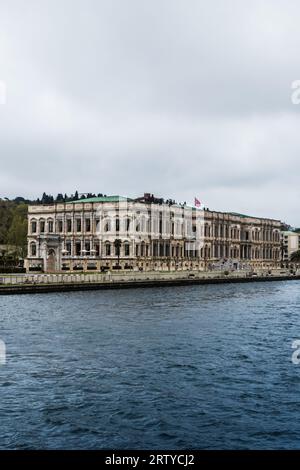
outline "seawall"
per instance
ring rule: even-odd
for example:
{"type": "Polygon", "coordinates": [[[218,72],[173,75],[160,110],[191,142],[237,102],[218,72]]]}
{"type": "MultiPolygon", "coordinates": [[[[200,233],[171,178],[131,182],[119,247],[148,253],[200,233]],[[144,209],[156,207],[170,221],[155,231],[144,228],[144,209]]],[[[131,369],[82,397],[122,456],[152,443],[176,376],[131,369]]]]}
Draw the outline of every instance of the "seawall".
{"type": "Polygon", "coordinates": [[[15,284],[9,283],[0,285],[0,295],[13,295],[43,293],[84,291],[110,289],[114,289],[155,287],[174,286],[197,285],[238,283],[261,282],[267,282],[295,280],[300,281],[300,274],[294,275],[280,274],[253,276],[243,273],[243,275],[222,275],[215,273],[209,276],[207,273],[187,274],[184,277],[168,275],[156,275],[149,276],[149,273],[140,273],[134,277],[115,275],[103,275],[101,281],[93,281],[86,276],[87,279],[83,280],[81,275],[81,281],[72,278],[70,282],[64,282],[63,279],[59,282],[52,282],[51,276],[41,278],[40,283],[37,278],[35,282],[19,282],[15,284]]]}

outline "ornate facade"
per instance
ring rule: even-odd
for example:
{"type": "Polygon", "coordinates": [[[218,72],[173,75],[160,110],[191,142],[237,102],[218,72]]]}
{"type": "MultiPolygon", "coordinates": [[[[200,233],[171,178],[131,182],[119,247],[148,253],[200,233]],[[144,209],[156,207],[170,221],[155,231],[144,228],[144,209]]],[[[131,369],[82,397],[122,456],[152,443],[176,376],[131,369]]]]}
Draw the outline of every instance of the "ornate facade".
{"type": "Polygon", "coordinates": [[[170,202],[166,203],[146,193],[143,197],[135,200],[116,196],[102,197],[48,205],[33,205],[29,207],[28,220],[28,257],[26,261],[27,270],[51,272],[68,271],[98,271],[119,269],[152,270],[175,270],[242,269],[274,268],[280,266],[281,257],[280,242],[280,221],[268,219],[256,218],[234,213],[224,213],[207,210],[201,210],[170,202]]]}

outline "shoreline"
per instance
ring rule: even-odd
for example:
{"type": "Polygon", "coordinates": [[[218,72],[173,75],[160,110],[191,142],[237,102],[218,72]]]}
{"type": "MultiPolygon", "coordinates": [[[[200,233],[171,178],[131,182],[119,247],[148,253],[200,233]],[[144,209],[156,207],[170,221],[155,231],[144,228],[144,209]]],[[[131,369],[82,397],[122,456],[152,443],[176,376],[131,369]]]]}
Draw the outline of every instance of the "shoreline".
{"type": "Polygon", "coordinates": [[[272,282],[296,280],[300,281],[300,274],[295,275],[286,275],[252,276],[239,277],[227,276],[211,277],[160,279],[151,279],[117,280],[111,279],[100,282],[78,282],[66,283],[62,282],[58,283],[21,284],[17,285],[0,285],[0,295],[16,295],[29,294],[48,293],[71,292],[114,289],[160,287],[185,286],[194,285],[221,284],[260,282],[272,282]]]}

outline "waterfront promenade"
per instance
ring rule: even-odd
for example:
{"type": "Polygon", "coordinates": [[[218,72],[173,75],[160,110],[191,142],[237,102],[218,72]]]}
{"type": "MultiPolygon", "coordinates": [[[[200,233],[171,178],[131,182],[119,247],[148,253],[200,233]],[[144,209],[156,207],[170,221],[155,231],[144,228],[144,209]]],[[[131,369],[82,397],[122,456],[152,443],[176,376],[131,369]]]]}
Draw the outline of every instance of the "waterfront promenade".
{"type": "Polygon", "coordinates": [[[267,270],[260,270],[254,273],[249,271],[235,271],[231,272],[217,271],[193,271],[165,272],[160,271],[144,272],[117,272],[95,273],[42,274],[0,275],[0,294],[45,293],[49,292],[70,291],[102,289],[117,288],[142,287],[202,284],[230,283],[243,282],[259,282],[289,280],[300,280],[300,271],[292,273],[288,270],[282,269],[267,270]]]}

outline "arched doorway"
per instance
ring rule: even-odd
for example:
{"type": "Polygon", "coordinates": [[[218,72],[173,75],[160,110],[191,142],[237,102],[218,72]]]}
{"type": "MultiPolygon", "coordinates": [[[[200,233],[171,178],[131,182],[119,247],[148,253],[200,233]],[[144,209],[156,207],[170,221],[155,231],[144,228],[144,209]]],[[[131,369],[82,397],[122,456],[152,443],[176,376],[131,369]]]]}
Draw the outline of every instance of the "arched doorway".
{"type": "Polygon", "coordinates": [[[55,251],[54,249],[50,249],[48,252],[47,261],[47,267],[46,271],[49,272],[55,272],[56,270],[56,256],[55,251]]]}

